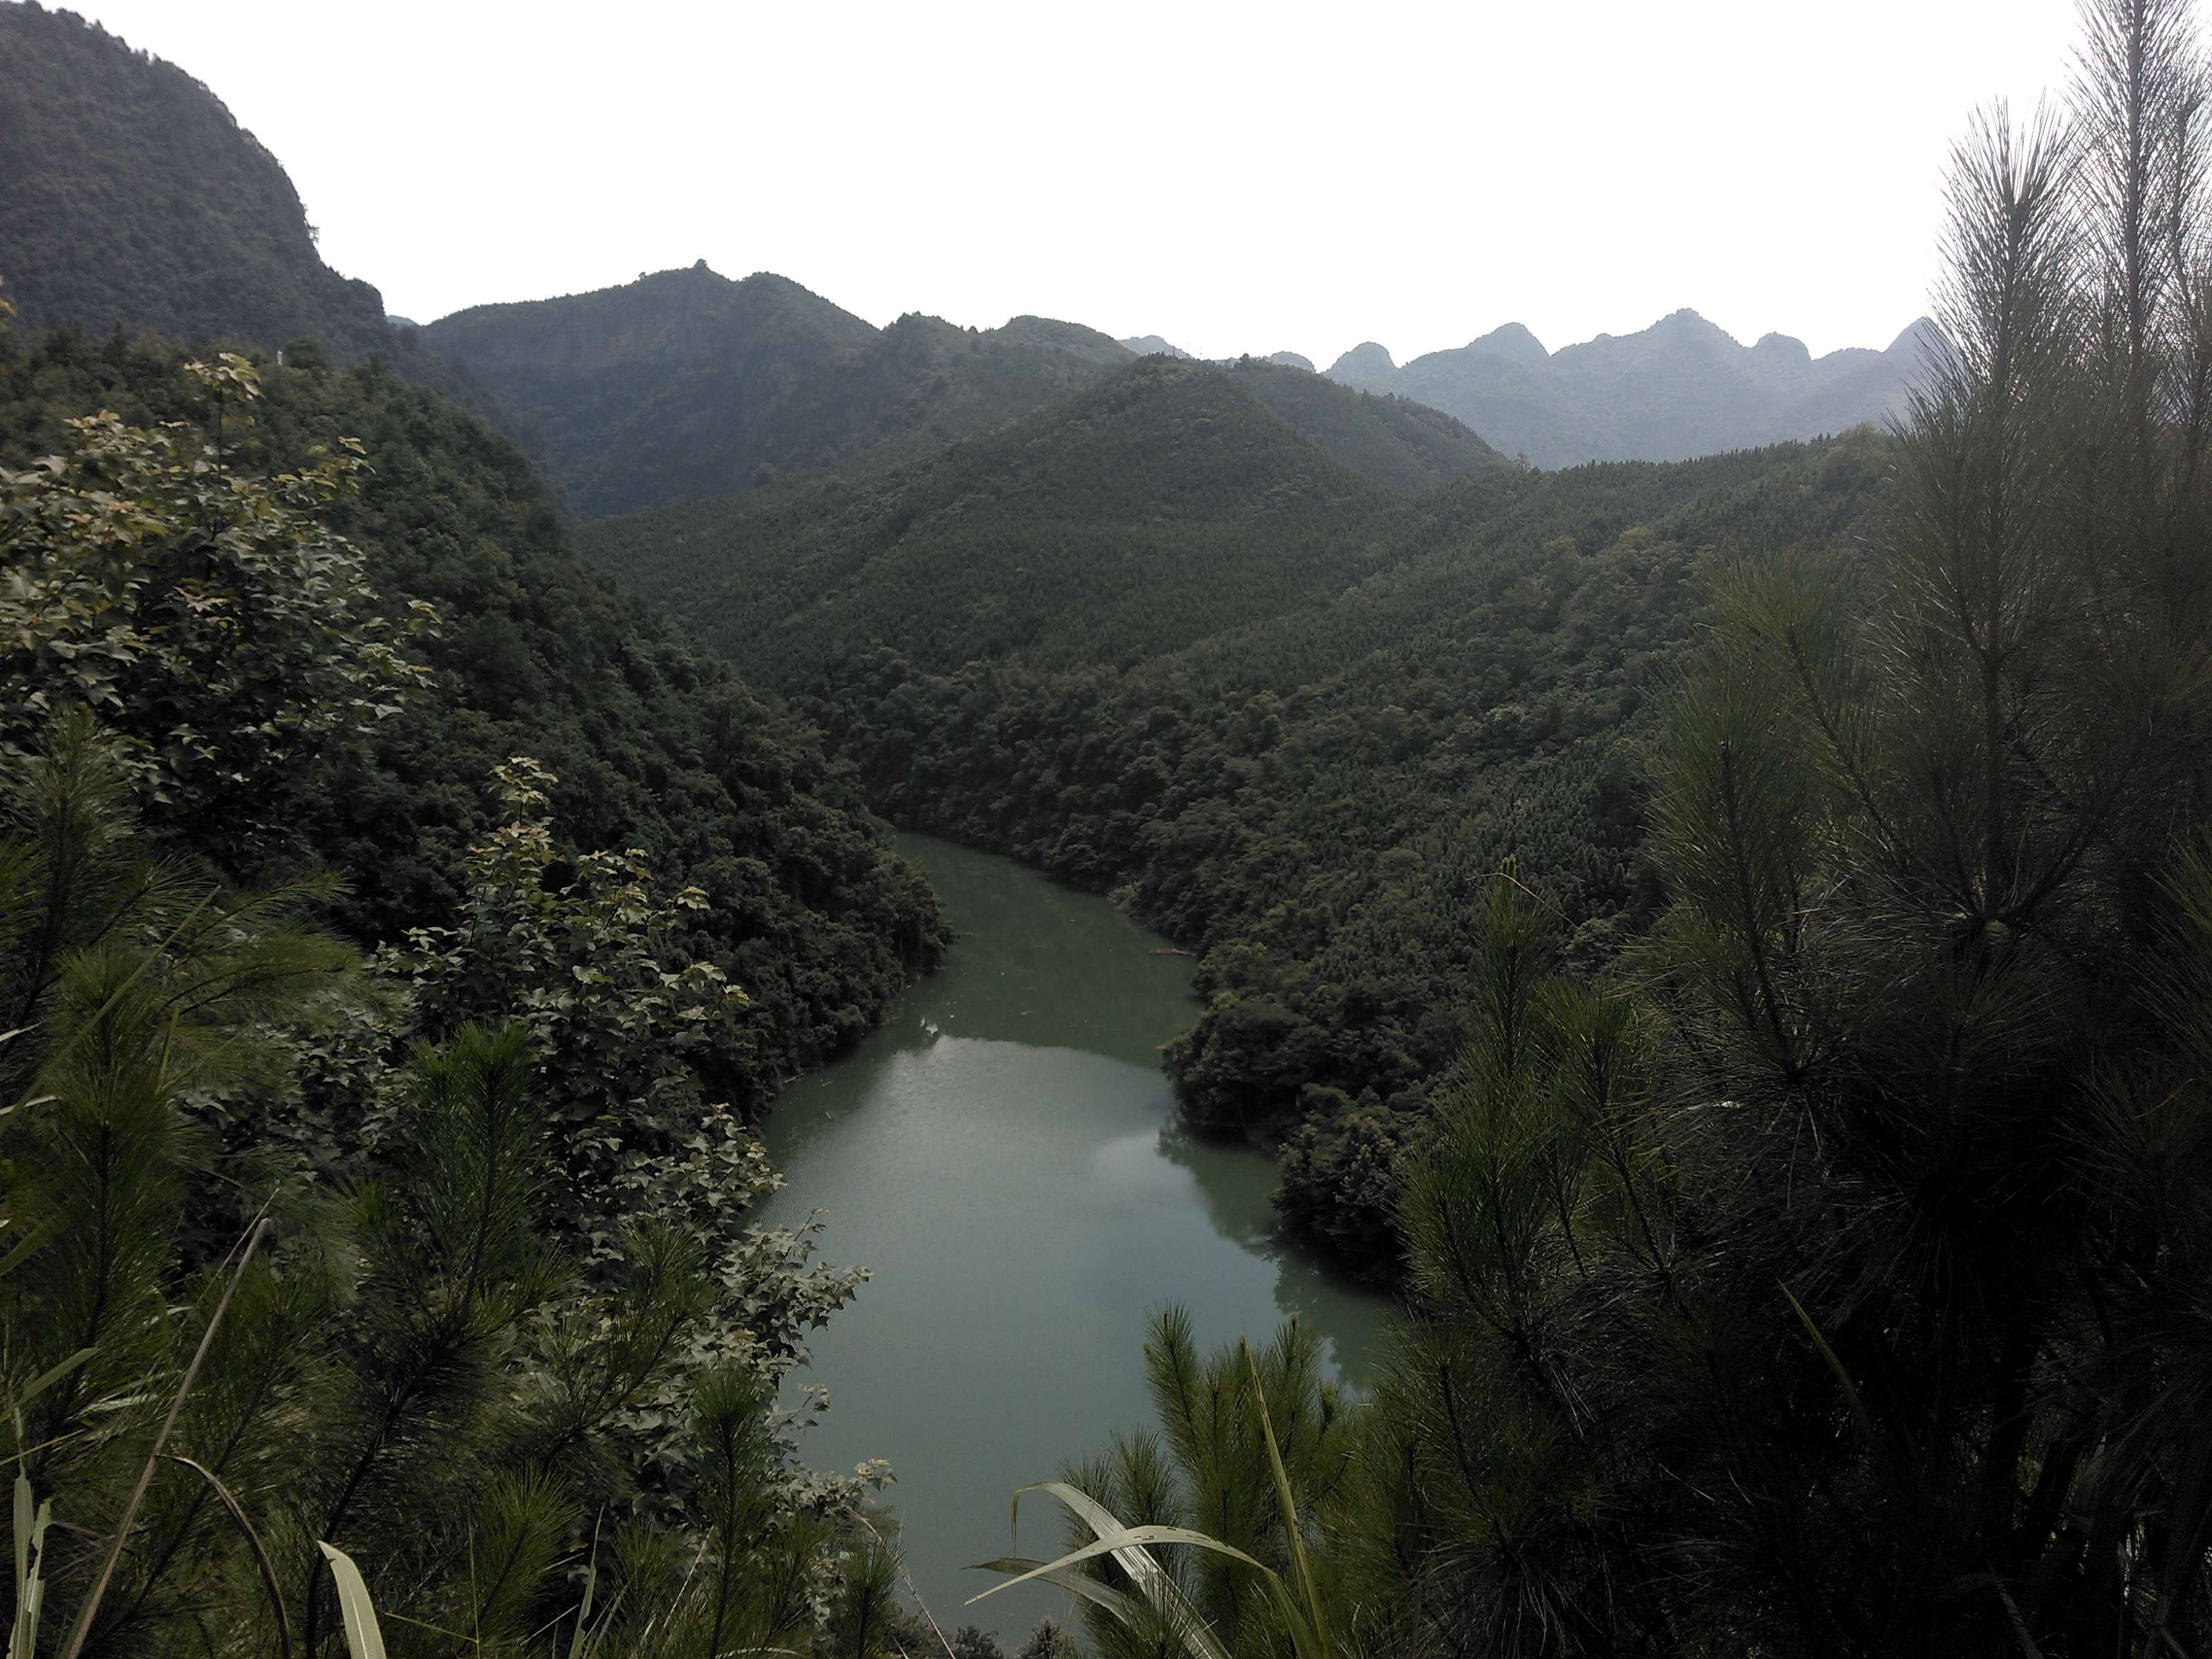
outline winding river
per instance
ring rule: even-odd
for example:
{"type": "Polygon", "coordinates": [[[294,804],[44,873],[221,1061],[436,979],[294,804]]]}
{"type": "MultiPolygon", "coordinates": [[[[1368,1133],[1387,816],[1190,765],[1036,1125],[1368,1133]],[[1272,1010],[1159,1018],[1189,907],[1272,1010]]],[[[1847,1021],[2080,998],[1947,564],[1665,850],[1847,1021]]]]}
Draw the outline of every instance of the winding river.
{"type": "MultiPolygon", "coordinates": [[[[844,1059],[787,1090],[769,1120],[766,1141],[788,1183],[763,1213],[769,1225],[825,1212],[824,1259],[866,1264],[873,1274],[857,1301],[815,1336],[810,1381],[828,1387],[831,1409],[802,1443],[806,1461],[825,1469],[886,1457],[897,1476],[886,1498],[901,1521],[908,1572],[945,1632],[973,1622],[1015,1646],[1040,1616],[1067,1617],[1066,1595],[1030,1587],[965,1609],[961,1602],[995,1580],[966,1565],[1007,1552],[1012,1492],[1103,1445],[1111,1431],[1151,1424],[1140,1347],[1149,1313],[1170,1300],[1190,1308],[1202,1346],[1271,1332],[1291,1311],[1328,1340],[1337,1372],[1356,1388],[1380,1356],[1388,1304],[1331,1278],[1273,1237],[1273,1161],[1249,1149],[1199,1143],[1179,1127],[1157,1050],[1194,1017],[1188,963],[1098,898],[1066,890],[1009,861],[921,836],[900,845],[930,876],[959,934],[945,968],[900,998],[885,1024],[844,1059]]],[[[1024,1506],[1024,1553],[1050,1553],[1061,1534],[1054,1505],[1024,1506]]]]}

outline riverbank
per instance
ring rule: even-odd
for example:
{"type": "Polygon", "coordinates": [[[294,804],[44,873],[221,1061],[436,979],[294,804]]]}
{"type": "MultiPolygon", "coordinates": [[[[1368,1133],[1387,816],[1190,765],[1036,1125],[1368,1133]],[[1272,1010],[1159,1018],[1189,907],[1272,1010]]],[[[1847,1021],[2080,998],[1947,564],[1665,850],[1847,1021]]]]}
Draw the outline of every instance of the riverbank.
{"type": "MultiPolygon", "coordinates": [[[[860,1300],[817,1335],[807,1381],[830,1389],[833,1406],[803,1450],[817,1468],[888,1457],[899,1477],[887,1497],[902,1522],[910,1569],[940,1624],[974,1623],[1016,1638],[1043,1613],[1066,1614],[1066,1595],[1048,1590],[1010,1594],[963,1612],[960,1603],[993,1582],[968,1565],[1006,1552],[1011,1493],[1152,1419],[1140,1358],[1148,1314],[1170,1300],[1189,1306],[1204,1342],[1267,1334],[1292,1312],[1326,1337],[1336,1371],[1356,1386],[1380,1356],[1389,1302],[1336,1279],[1276,1236],[1273,1160],[1244,1146],[1201,1141],[1179,1122],[1158,1050],[1196,1017],[1188,960],[1155,954],[1162,942],[1096,896],[1073,891],[1010,860],[926,837],[902,836],[899,847],[925,869],[951,916],[958,939],[944,968],[898,999],[885,1024],[842,1059],[787,1087],[767,1128],[768,1146],[789,1184],[763,1212],[763,1224],[788,1224],[826,1211],[825,1256],[872,1269],[860,1300]]],[[[1032,1550],[1055,1543],[1054,1522],[1040,1513],[1032,1550]]]]}

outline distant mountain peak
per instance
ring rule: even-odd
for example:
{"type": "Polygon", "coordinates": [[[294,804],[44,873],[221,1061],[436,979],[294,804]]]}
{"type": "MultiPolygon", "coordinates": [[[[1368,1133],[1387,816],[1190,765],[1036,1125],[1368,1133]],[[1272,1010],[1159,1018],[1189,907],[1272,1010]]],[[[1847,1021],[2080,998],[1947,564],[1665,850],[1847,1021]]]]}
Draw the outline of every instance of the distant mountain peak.
{"type": "Polygon", "coordinates": [[[1468,349],[1480,351],[1530,367],[1547,362],[1551,355],[1528,327],[1516,321],[1504,325],[1469,343],[1468,349]]]}
{"type": "Polygon", "coordinates": [[[1370,341],[1362,343],[1340,356],[1328,372],[1328,377],[1361,389],[1376,389],[1385,386],[1398,372],[1390,353],[1381,344],[1370,341]]]}
{"type": "Polygon", "coordinates": [[[1117,343],[1138,356],[1161,356],[1188,360],[1193,357],[1192,354],[1169,342],[1158,334],[1154,333],[1120,340],[1117,343]]]}
{"type": "Polygon", "coordinates": [[[1923,316],[1917,319],[1898,335],[1887,349],[1890,354],[1905,350],[1919,352],[1942,342],[1944,337],[1939,325],[1930,317],[1923,316]]]}
{"type": "Polygon", "coordinates": [[[1748,346],[1694,308],[1685,306],[1626,336],[1603,334],[1550,352],[1522,325],[1506,324],[1462,347],[1421,355],[1400,367],[1379,344],[1365,343],[1340,358],[1328,376],[1364,392],[1396,394],[1455,416],[1504,453],[1522,455],[1542,468],[1607,460],[1673,460],[1836,432],[1890,415],[1942,337],[1924,319],[1903,332],[1887,352],[1856,348],[1813,357],[1802,340],[1771,331],[1748,346]]]}
{"type": "Polygon", "coordinates": [[[1723,341],[1733,346],[1741,345],[1735,337],[1693,308],[1684,307],[1669,313],[1645,332],[1713,341],[1723,341]]]}
{"type": "Polygon", "coordinates": [[[1297,368],[1310,373],[1315,372],[1316,367],[1312,361],[1299,354],[1289,351],[1279,351],[1270,355],[1266,361],[1272,364],[1297,368]]]}

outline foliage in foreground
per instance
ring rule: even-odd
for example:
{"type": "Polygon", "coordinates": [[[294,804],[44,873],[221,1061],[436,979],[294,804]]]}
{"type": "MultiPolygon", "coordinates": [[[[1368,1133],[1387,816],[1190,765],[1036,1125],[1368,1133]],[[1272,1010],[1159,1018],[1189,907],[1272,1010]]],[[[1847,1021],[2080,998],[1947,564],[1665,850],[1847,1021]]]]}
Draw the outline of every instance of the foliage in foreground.
{"type": "MultiPolygon", "coordinates": [[[[390,1651],[703,1656],[810,1645],[857,1659],[887,1650],[892,1554],[860,1512],[876,1466],[841,1479],[803,1470],[776,1386],[861,1276],[811,1264],[812,1237],[749,1225],[746,1210],[776,1182],[757,1140],[708,1086],[763,1036],[696,925],[706,894],[664,884],[647,852],[578,850],[553,832],[554,773],[517,756],[491,780],[501,823],[452,860],[453,906],[374,957],[314,924],[346,901],[339,881],[301,869],[320,812],[375,766],[388,727],[470,713],[367,580],[373,555],[337,533],[357,479],[356,446],[271,477],[240,463],[299,438],[262,427],[258,369],[237,358],[181,375],[220,399],[216,424],[80,421],[67,455],[0,480],[0,1380],[19,1554],[7,1595],[15,1654],[361,1652],[370,1602],[390,1651]]],[[[15,384],[82,366],[66,339],[22,358],[0,334],[0,366],[15,384]]],[[[176,393],[174,360],[125,348],[104,361],[155,398],[176,393]]]]}
{"type": "MultiPolygon", "coordinates": [[[[301,927],[301,890],[236,893],[149,849],[129,823],[129,775],[112,740],[80,713],[9,780],[0,884],[14,1036],[7,1046],[5,1356],[11,1462],[60,1520],[37,1561],[48,1623],[67,1608],[92,1652],[166,1652],[220,1627],[236,1652],[264,1651],[287,1626],[311,1653],[337,1628],[323,1543],[361,1564],[398,1651],[434,1650],[436,1632],[463,1632],[493,1652],[580,1620],[576,1574],[596,1576],[604,1652],[717,1653],[794,1639],[827,1617],[854,1484],[797,1474],[773,1394],[811,1325],[850,1293],[850,1278],[806,1270],[799,1242],[738,1227],[695,1191],[757,1150],[719,1151],[711,1108],[681,1133],[618,1080],[592,1121],[631,1184],[594,1176],[532,1018],[459,1024],[434,1046],[404,996],[397,1032],[361,1018],[372,990],[350,949],[301,927]],[[269,1135],[223,1152],[223,1103],[338,1088],[356,1151],[342,1180],[307,1181],[269,1135]],[[250,1206],[242,1236],[218,1256],[195,1249],[207,1215],[250,1206]]],[[[715,1194],[733,1205],[768,1182],[764,1170],[715,1194]]],[[[593,1019],[631,1018],[614,986],[593,1019]]],[[[468,957],[477,984],[496,981],[500,964],[468,957]]],[[[527,982],[501,988],[527,1007],[527,982]]]]}

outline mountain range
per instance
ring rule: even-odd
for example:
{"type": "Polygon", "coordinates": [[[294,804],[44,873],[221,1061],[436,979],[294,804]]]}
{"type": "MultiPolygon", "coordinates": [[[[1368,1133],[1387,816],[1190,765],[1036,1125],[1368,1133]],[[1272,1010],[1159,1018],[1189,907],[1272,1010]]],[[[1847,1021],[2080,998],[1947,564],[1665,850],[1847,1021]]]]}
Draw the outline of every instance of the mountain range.
{"type": "Polygon", "coordinates": [[[701,264],[591,294],[470,308],[424,327],[422,343],[465,368],[526,422],[577,513],[592,518],[656,502],[733,494],[781,474],[858,460],[907,459],[1078,391],[1130,359],[1111,338],[1079,325],[1026,316],[983,332],[915,313],[880,329],[789,280],[764,271],[732,282],[701,264]]]}
{"type": "Polygon", "coordinates": [[[1920,319],[1881,351],[1851,348],[1813,357],[1802,341],[1771,332],[1747,348],[1694,311],[1685,307],[1635,334],[1606,335],[1550,353],[1526,327],[1509,323],[1459,349],[1425,355],[1400,367],[1382,345],[1367,342],[1342,355],[1326,372],[1330,379],[1370,392],[1395,393],[1456,416],[1504,452],[1547,468],[1609,459],[1677,459],[1835,432],[1896,412],[1935,336],[1933,323],[1920,319]]]}
{"type": "MultiPolygon", "coordinates": [[[[1399,366],[1384,346],[1367,341],[1346,352],[1325,371],[1328,378],[1366,392],[1395,394],[1455,416],[1505,454],[1546,469],[1608,459],[1679,459],[1836,432],[1897,412],[1936,336],[1931,321],[1919,319],[1882,350],[1845,349],[1815,357],[1794,337],[1771,332],[1747,348],[1694,311],[1684,308],[1633,334],[1607,335],[1551,353],[1524,325],[1509,322],[1461,348],[1431,353],[1399,366]]],[[[1132,352],[1186,359],[1193,355],[1154,333],[1121,341],[1132,352]]],[[[1315,365],[1297,354],[1280,352],[1267,361],[1312,370],[1315,365]]]]}
{"type": "MultiPolygon", "coordinates": [[[[913,313],[880,328],[787,279],[763,271],[734,282],[699,264],[594,293],[472,307],[419,328],[386,317],[377,289],[329,270],[285,170],[198,80],[69,14],[12,1],[0,9],[0,289],[27,325],[149,331],[194,345],[242,342],[270,351],[309,337],[340,362],[384,351],[404,373],[501,423],[544,464],[568,512],[589,520],[662,503],[739,493],[787,474],[856,464],[897,465],[1093,387],[1146,356],[1189,357],[1158,334],[1118,340],[1076,323],[1025,316],[984,331],[913,313]]],[[[1372,342],[1347,351],[1322,374],[1295,352],[1221,364],[1243,390],[1348,464],[1395,491],[1425,488],[1503,454],[1547,469],[1603,459],[1674,459],[1843,429],[1896,409],[1929,333],[1919,322],[1882,351],[1844,350],[1814,358],[1798,341],[1771,334],[1747,348],[1686,309],[1642,331],[1548,351],[1518,324],[1401,366],[1372,342]],[[1335,398],[1322,387],[1376,394],[1395,408],[1335,398]]]]}

